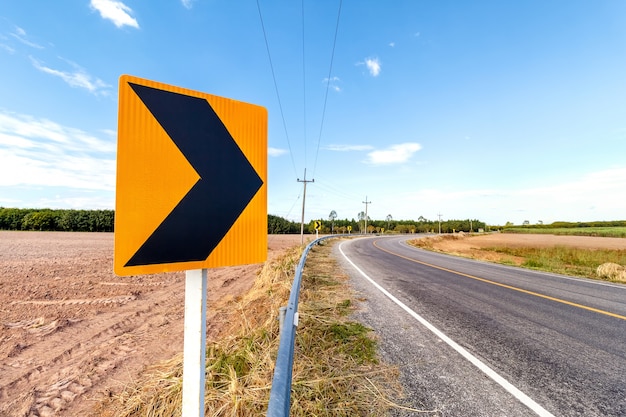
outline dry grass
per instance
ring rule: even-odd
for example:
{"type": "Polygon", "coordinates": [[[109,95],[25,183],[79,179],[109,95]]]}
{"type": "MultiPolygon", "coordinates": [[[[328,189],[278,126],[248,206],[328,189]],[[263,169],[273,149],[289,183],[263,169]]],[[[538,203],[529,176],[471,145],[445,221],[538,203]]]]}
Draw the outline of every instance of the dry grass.
{"type": "MultiPolygon", "coordinates": [[[[605,272],[600,266],[606,263],[621,265],[626,265],[626,250],[614,249],[590,249],[557,245],[550,247],[513,246],[499,245],[490,247],[472,247],[470,258],[486,260],[506,264],[512,264],[527,268],[562,274],[615,281],[624,280],[624,275],[619,273],[605,272]],[[488,256],[489,253],[501,255],[498,257],[488,256]]],[[[421,248],[436,251],[442,251],[437,244],[442,241],[463,239],[463,236],[451,235],[441,235],[433,237],[412,240],[408,243],[421,248]]],[[[468,256],[468,253],[454,253],[461,256],[468,256]]]]}
{"type": "MultiPolygon", "coordinates": [[[[402,389],[397,384],[397,369],[377,363],[376,344],[369,329],[348,319],[352,309],[351,295],[344,275],[339,273],[327,246],[318,246],[311,251],[303,279],[300,301],[300,324],[297,332],[290,416],[382,416],[394,405],[388,398],[402,389]]],[[[285,256],[266,264],[250,292],[240,299],[233,302],[221,312],[229,324],[221,334],[220,338],[207,346],[205,405],[207,416],[262,416],[266,413],[278,342],[278,309],[287,302],[295,268],[301,253],[301,248],[295,248],[285,256]]],[[[104,415],[121,417],[154,416],[180,416],[182,395],[182,354],[149,370],[143,378],[111,400],[104,415]]]]}
{"type": "Polygon", "coordinates": [[[601,278],[622,282],[626,282],[626,267],[615,263],[607,262],[597,267],[596,274],[601,278]]]}
{"type": "Polygon", "coordinates": [[[602,264],[608,262],[620,263],[622,264],[626,263],[626,251],[622,250],[608,250],[586,249],[558,246],[547,248],[541,248],[521,247],[517,248],[505,247],[498,247],[484,248],[484,250],[501,253],[525,259],[521,265],[523,267],[562,274],[572,275],[593,278],[606,278],[608,277],[596,275],[597,268],[602,264]]]}
{"type": "Polygon", "coordinates": [[[547,234],[557,235],[578,236],[614,237],[615,238],[626,238],[626,227],[614,226],[612,227],[581,227],[559,228],[552,228],[548,227],[544,228],[538,227],[518,227],[506,228],[502,231],[505,233],[514,233],[547,234]]]}

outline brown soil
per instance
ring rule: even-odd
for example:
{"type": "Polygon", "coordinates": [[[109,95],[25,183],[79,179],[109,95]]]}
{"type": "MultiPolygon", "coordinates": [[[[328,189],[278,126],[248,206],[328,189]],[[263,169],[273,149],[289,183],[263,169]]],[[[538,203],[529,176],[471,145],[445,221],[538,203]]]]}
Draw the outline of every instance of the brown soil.
{"type": "MultiPolygon", "coordinates": [[[[115,394],[138,377],[146,367],[183,351],[184,272],[122,277],[113,274],[113,233],[18,232],[0,231],[0,416],[95,416],[94,408],[105,398],[115,394]]],[[[262,264],[209,269],[207,327],[208,340],[220,329],[219,307],[249,290],[262,264]]],[[[268,240],[268,258],[274,258],[300,242],[300,235],[269,235],[268,240]]]]}
{"type": "Polygon", "coordinates": [[[488,261],[506,261],[520,264],[523,259],[482,249],[492,247],[534,247],[542,248],[560,246],[573,247],[585,249],[626,249],[626,238],[616,238],[535,234],[517,234],[496,233],[481,235],[465,235],[461,234],[437,236],[430,238],[433,250],[488,261]]]}

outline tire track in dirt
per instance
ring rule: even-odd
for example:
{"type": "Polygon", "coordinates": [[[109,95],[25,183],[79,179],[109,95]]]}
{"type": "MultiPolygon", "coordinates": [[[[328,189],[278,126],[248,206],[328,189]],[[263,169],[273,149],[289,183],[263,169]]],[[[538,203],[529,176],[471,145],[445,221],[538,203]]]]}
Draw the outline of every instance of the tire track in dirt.
{"type": "MultiPolygon", "coordinates": [[[[121,311],[100,314],[92,321],[86,321],[67,326],[53,334],[45,333],[47,336],[45,345],[33,345],[16,354],[9,362],[0,366],[0,415],[19,415],[39,417],[54,416],[67,409],[76,397],[92,389],[115,369],[120,367],[129,355],[141,351],[137,337],[133,333],[143,328],[145,333],[149,328],[162,326],[165,317],[178,309],[182,312],[184,283],[180,282],[152,295],[149,300],[138,300],[133,296],[129,306],[121,311]],[[76,340],[71,345],[67,345],[67,340],[76,340]]],[[[91,300],[96,304],[102,300],[91,300]]]]}
{"type": "Polygon", "coordinates": [[[131,295],[126,296],[112,297],[107,298],[93,299],[81,299],[59,300],[36,300],[16,301],[11,304],[55,305],[76,305],[115,304],[126,304],[127,302],[135,300],[137,296],[131,295]]]}
{"type": "MultiPolygon", "coordinates": [[[[184,326],[184,273],[180,272],[123,277],[113,275],[113,234],[45,232],[18,232],[0,231],[0,417],[81,417],[102,415],[111,404],[106,399],[119,393],[129,384],[133,383],[147,367],[182,353],[184,326]]],[[[222,306],[250,289],[260,265],[210,269],[208,287],[207,333],[208,339],[228,325],[222,306]]],[[[300,243],[300,235],[268,236],[269,259],[300,243]]]]}

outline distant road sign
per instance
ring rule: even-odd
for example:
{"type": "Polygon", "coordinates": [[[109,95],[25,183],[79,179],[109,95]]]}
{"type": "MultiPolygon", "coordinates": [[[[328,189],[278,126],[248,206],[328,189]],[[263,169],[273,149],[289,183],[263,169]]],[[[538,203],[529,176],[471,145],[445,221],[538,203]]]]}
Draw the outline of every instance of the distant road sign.
{"type": "Polygon", "coordinates": [[[263,107],[125,75],[120,78],[119,104],[114,269],[118,275],[128,275],[225,266],[263,262],[267,254],[267,112],[263,107]]]}
{"type": "Polygon", "coordinates": [[[315,221],[314,226],[315,230],[320,230],[322,226],[322,222],[320,221],[315,221]]]}

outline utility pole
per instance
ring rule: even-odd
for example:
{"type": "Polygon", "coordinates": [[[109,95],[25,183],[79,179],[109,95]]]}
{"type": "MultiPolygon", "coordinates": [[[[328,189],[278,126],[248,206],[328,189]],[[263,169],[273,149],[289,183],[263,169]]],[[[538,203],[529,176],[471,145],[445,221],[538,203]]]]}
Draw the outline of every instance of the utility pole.
{"type": "Polygon", "coordinates": [[[437,215],[439,219],[439,234],[441,234],[441,218],[442,214],[440,213],[437,214],[437,215]]]}
{"type": "Polygon", "coordinates": [[[361,202],[364,203],[366,205],[365,214],[365,234],[367,234],[367,227],[368,209],[368,204],[371,204],[372,202],[367,200],[367,195],[365,201],[361,202]]]}
{"type": "Polygon", "coordinates": [[[310,180],[306,180],[306,169],[305,167],[304,174],[304,178],[303,180],[297,179],[298,182],[302,182],[304,187],[303,194],[302,212],[301,223],[301,245],[305,244],[304,243],[304,239],[303,235],[304,229],[305,204],[306,196],[306,187],[308,182],[314,182],[314,179],[310,180]]]}

